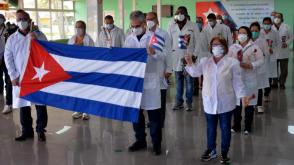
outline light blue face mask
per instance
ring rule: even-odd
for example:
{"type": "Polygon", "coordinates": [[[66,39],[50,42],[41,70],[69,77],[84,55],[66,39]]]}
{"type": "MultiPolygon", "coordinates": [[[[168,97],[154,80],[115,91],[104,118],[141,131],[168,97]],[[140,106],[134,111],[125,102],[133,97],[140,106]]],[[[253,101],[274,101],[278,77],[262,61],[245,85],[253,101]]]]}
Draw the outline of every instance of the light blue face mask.
{"type": "Polygon", "coordinates": [[[196,23],[199,30],[201,30],[203,25],[203,23],[198,22],[196,23]]]}
{"type": "Polygon", "coordinates": [[[270,30],[271,29],[271,25],[267,24],[263,24],[264,31],[265,30],[270,30]]]}
{"type": "Polygon", "coordinates": [[[259,36],[259,32],[252,32],[252,37],[253,39],[257,39],[259,36]]]}

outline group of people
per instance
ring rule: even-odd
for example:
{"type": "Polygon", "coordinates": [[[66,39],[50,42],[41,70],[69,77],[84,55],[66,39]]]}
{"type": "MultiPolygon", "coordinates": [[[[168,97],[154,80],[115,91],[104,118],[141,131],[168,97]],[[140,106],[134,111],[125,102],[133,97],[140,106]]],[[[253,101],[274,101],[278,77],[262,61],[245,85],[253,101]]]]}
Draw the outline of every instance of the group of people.
{"type": "MultiPolygon", "coordinates": [[[[104,23],[95,43],[91,36],[87,34],[85,21],[77,21],[75,25],[75,34],[67,43],[72,45],[106,47],[145,48],[148,54],[142,99],[138,122],[133,124],[136,141],[129,147],[129,151],[133,152],[147,148],[145,118],[143,110],[147,112],[149,121],[148,125],[152,141],[154,155],[161,155],[162,130],[164,126],[166,105],[166,96],[168,88],[168,80],[174,72],[176,92],[174,110],[180,110],[193,111],[193,95],[195,84],[202,85],[202,99],[207,125],[207,148],[201,157],[202,161],[208,161],[217,157],[216,146],[216,136],[218,121],[221,129],[221,164],[230,162],[228,155],[231,138],[231,132],[241,132],[242,109],[245,109],[245,124],[244,133],[248,136],[252,131],[252,125],[255,108],[260,113],[264,113],[263,101],[269,101],[270,92],[272,88],[284,89],[288,70],[289,47],[293,40],[293,35],[289,27],[283,21],[283,13],[273,12],[271,16],[264,18],[261,24],[257,22],[253,22],[250,27],[242,26],[238,29],[231,29],[220,16],[212,13],[207,16],[207,23],[204,27],[203,17],[197,17],[196,23],[191,22],[186,7],[182,6],[176,10],[174,18],[170,21],[167,31],[160,28],[158,18],[155,12],[144,13],[140,11],[133,11],[130,15],[130,28],[126,34],[119,27],[115,26],[113,17],[109,15],[104,18],[104,23]],[[161,41],[154,44],[154,38],[161,41]],[[234,117],[233,127],[231,125],[232,117],[234,117]]],[[[24,65],[27,47],[31,39],[47,40],[45,35],[33,24],[28,13],[23,10],[18,10],[16,14],[18,30],[2,41],[1,33],[1,51],[2,61],[1,68],[4,68],[4,72],[11,81],[5,83],[13,85],[11,89],[7,88],[6,93],[14,98],[7,102],[7,106],[20,107],[20,119],[22,127],[22,134],[14,140],[23,141],[34,136],[31,113],[31,103],[18,97],[19,87],[19,77],[24,65]]],[[[40,141],[46,141],[47,110],[45,105],[36,105],[37,113],[37,123],[36,130],[40,141]]],[[[72,118],[88,120],[90,115],[84,113],[74,112],[72,118]]],[[[5,30],[5,18],[0,15],[0,32],[5,30]]]]}

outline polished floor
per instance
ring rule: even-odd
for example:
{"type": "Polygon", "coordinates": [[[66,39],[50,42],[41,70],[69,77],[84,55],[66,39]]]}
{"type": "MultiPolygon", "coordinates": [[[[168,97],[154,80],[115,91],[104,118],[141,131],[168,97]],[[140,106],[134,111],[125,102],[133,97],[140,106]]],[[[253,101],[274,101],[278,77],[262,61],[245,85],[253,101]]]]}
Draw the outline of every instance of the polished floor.
{"type": "MultiPolygon", "coordinates": [[[[201,164],[208,165],[219,164],[219,160],[214,160],[206,163],[200,161],[200,156],[206,148],[206,126],[200,97],[195,97],[194,108],[193,112],[177,111],[171,111],[174,95],[174,89],[171,89],[168,97],[166,126],[163,135],[163,155],[154,157],[151,153],[150,137],[148,135],[148,151],[142,151],[135,153],[129,153],[127,150],[128,146],[134,141],[134,137],[131,124],[99,118],[94,116],[88,121],[72,120],[71,116],[71,112],[49,108],[48,112],[49,116],[49,121],[47,129],[47,142],[38,142],[37,138],[23,142],[16,142],[12,139],[20,133],[19,114],[18,109],[7,115],[0,115],[0,165],[166,165],[190,165],[201,164]]],[[[293,68],[290,67],[288,83],[285,90],[274,89],[271,95],[271,102],[265,103],[266,113],[261,115],[255,113],[254,124],[254,131],[251,135],[247,136],[241,133],[232,135],[230,155],[233,165],[294,165],[294,101],[293,68]]],[[[33,110],[33,118],[35,118],[35,111],[33,110]]],[[[3,103],[3,97],[1,97],[0,102],[3,103]]],[[[221,149],[218,144],[218,151],[221,149]]]]}

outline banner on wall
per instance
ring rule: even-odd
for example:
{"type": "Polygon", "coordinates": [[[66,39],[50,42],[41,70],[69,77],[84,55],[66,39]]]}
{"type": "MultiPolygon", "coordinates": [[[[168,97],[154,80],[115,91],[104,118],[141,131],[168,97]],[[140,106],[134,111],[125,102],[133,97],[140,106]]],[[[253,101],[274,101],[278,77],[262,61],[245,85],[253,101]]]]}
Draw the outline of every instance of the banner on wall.
{"type": "Polygon", "coordinates": [[[227,24],[231,29],[235,29],[241,26],[248,26],[253,22],[257,21],[262,22],[263,17],[269,17],[272,11],[274,11],[274,0],[248,0],[244,1],[236,0],[221,0],[223,1],[203,2],[197,2],[196,5],[196,15],[200,17],[202,17],[205,22],[205,24],[207,23],[207,19],[205,18],[209,15],[207,14],[213,13],[217,15],[222,15],[225,24],[227,24]]]}

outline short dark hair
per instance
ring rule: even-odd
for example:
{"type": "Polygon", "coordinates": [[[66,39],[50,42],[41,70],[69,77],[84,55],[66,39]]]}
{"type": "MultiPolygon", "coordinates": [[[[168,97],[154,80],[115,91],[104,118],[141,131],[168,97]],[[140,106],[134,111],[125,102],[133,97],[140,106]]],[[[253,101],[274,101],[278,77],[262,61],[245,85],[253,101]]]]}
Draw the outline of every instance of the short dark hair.
{"type": "Polygon", "coordinates": [[[261,27],[260,25],[259,22],[256,21],[256,22],[251,23],[250,28],[250,29],[254,26],[256,26],[260,31],[261,27]]]}
{"type": "Polygon", "coordinates": [[[210,40],[210,45],[209,50],[210,48],[210,53],[212,53],[212,43],[215,41],[213,40],[218,40],[224,48],[224,54],[227,54],[229,49],[228,46],[227,41],[225,39],[218,36],[217,37],[213,37],[211,41],[210,40]]]}
{"type": "Polygon", "coordinates": [[[250,29],[246,26],[241,26],[238,30],[239,33],[240,29],[242,29],[246,30],[247,34],[249,39],[252,39],[252,34],[250,29]]]}
{"type": "Polygon", "coordinates": [[[270,17],[266,17],[263,19],[263,24],[265,21],[269,21],[272,25],[272,19],[270,17]]]}
{"type": "Polygon", "coordinates": [[[78,23],[82,24],[83,28],[86,29],[86,23],[84,22],[85,21],[80,20],[76,21],[76,25],[78,23]]]}
{"type": "Polygon", "coordinates": [[[22,13],[29,18],[30,18],[29,12],[28,14],[25,10],[21,9],[18,9],[16,12],[16,14],[22,13]]]}
{"type": "Polygon", "coordinates": [[[110,15],[108,15],[104,17],[105,21],[106,19],[113,20],[113,17],[110,15]]]}
{"type": "Polygon", "coordinates": [[[216,15],[214,13],[210,13],[207,17],[207,19],[211,19],[216,20],[216,15]]]}
{"type": "Polygon", "coordinates": [[[179,6],[177,10],[183,10],[185,13],[185,15],[188,15],[188,11],[186,7],[184,6],[180,6],[180,8],[179,6]]]}

